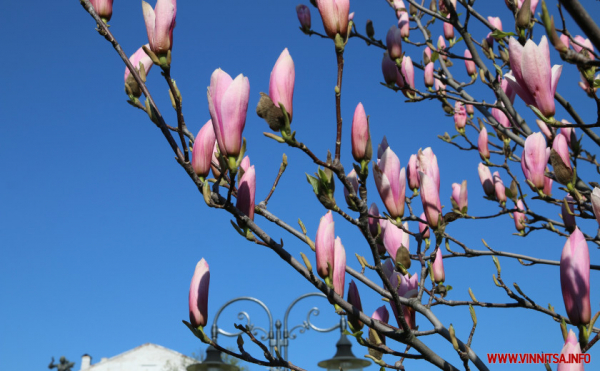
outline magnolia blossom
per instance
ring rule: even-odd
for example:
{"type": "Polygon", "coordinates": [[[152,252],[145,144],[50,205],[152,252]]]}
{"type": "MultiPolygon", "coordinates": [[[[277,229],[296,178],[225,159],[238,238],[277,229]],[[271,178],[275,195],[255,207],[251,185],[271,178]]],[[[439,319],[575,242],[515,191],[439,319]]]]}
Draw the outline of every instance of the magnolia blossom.
{"type": "Polygon", "coordinates": [[[467,116],[466,110],[462,102],[456,101],[455,104],[454,112],[454,116],[455,128],[458,130],[462,129],[466,126],[467,116]]]}
{"type": "Polygon", "coordinates": [[[593,60],[595,59],[594,55],[590,52],[593,52],[594,50],[593,46],[590,40],[587,38],[584,39],[582,36],[578,35],[573,39],[578,43],[572,43],[573,48],[576,52],[580,53],[583,49],[584,46],[587,49],[588,53],[590,59],[593,60]]]}
{"type": "MultiPolygon", "coordinates": [[[[359,311],[357,312],[362,312],[362,305],[360,295],[357,287],[353,279],[350,281],[348,290],[347,299],[348,303],[355,307],[359,311]]],[[[362,329],[363,325],[362,321],[359,320],[357,316],[354,316],[348,313],[348,320],[351,325],[355,331],[362,329]]]]}
{"type": "Polygon", "coordinates": [[[250,88],[248,78],[240,74],[233,80],[227,73],[220,69],[218,69],[213,72],[207,94],[208,98],[209,108],[214,130],[221,154],[226,157],[237,157],[240,152],[242,141],[242,134],[245,124],[250,88]]]}
{"type": "Polygon", "coordinates": [[[410,98],[414,97],[414,91],[415,87],[414,82],[414,67],[411,58],[408,56],[404,56],[402,60],[401,69],[401,74],[398,74],[397,85],[402,88],[402,92],[406,97],[410,98]]]}
{"type": "MultiPolygon", "coordinates": [[[[396,258],[397,252],[400,246],[404,246],[408,251],[409,249],[410,235],[402,230],[402,229],[397,227],[388,220],[384,220],[383,223],[384,227],[383,228],[383,242],[386,250],[392,259],[395,260],[396,258]]],[[[408,230],[408,225],[406,221],[403,225],[404,230],[408,230]]]]}
{"type": "Polygon", "coordinates": [[[90,0],[90,2],[98,15],[105,23],[109,21],[110,20],[112,16],[113,0],[90,0]]]}
{"type": "Polygon", "coordinates": [[[334,245],[334,254],[333,277],[333,284],[334,290],[340,297],[344,297],[345,274],[346,262],[346,255],[344,247],[341,242],[340,237],[336,237],[334,245]]]}
{"type": "Polygon", "coordinates": [[[497,198],[499,202],[504,203],[508,200],[507,199],[505,192],[505,187],[498,171],[497,171],[493,173],[493,180],[495,191],[496,198],[497,198]]]}
{"type": "MultiPolygon", "coordinates": [[[[526,217],[524,213],[525,212],[521,212],[515,211],[513,214],[515,224],[515,228],[519,231],[523,231],[526,227],[526,217]]],[[[522,202],[523,201],[519,199],[516,205],[517,209],[524,211],[525,211],[525,208],[522,202]]]]}
{"type": "Polygon", "coordinates": [[[418,155],[414,154],[410,156],[410,158],[407,167],[408,168],[407,175],[409,188],[414,191],[414,190],[418,189],[420,185],[419,181],[418,168],[418,163],[417,156],[418,155]]]}
{"type": "Polygon", "coordinates": [[[455,183],[452,184],[452,198],[454,202],[458,208],[461,212],[468,207],[468,201],[467,182],[465,179],[461,184],[455,183]]]}
{"type": "Polygon", "coordinates": [[[494,17],[488,16],[487,18],[489,23],[495,28],[501,31],[503,30],[502,26],[502,22],[500,18],[498,17],[494,17]]]}
{"type": "Polygon", "coordinates": [[[479,177],[485,193],[489,197],[494,197],[495,193],[495,189],[493,180],[491,172],[489,168],[482,163],[479,163],[478,169],[479,177]]]}
{"type": "MultiPolygon", "coordinates": [[[[391,287],[397,287],[397,292],[399,296],[406,298],[412,298],[417,296],[419,284],[418,275],[414,273],[410,278],[408,274],[403,276],[398,273],[394,273],[390,278],[391,287]]],[[[414,309],[406,306],[402,306],[402,310],[404,314],[404,319],[410,328],[414,329],[416,325],[414,309]]],[[[397,320],[399,314],[395,304],[391,302],[392,309],[397,320]]],[[[401,326],[401,322],[399,320],[397,325],[401,326]]]]}
{"type": "MultiPolygon", "coordinates": [[[[540,0],[531,0],[530,5],[531,14],[533,15],[534,14],[539,1],[540,0]]],[[[517,0],[517,5],[518,9],[520,9],[524,3],[526,1],[524,0],[517,0]]]]}
{"type": "Polygon", "coordinates": [[[296,7],[297,15],[299,21],[301,25],[301,28],[305,31],[307,31],[311,29],[311,15],[310,10],[307,5],[301,4],[296,7]]]}
{"type": "Polygon", "coordinates": [[[176,22],[175,22],[177,10],[176,0],[158,0],[154,9],[146,2],[142,1],[143,14],[147,32],[150,48],[158,57],[164,56],[172,49],[173,39],[173,32],[176,22]]]}
{"type": "Polygon", "coordinates": [[[526,179],[530,181],[533,185],[541,191],[544,187],[545,170],[550,154],[550,149],[546,147],[546,142],[542,133],[538,132],[532,134],[526,139],[521,160],[521,166],[526,179]]]}
{"type": "MultiPolygon", "coordinates": [[[[141,46],[129,59],[132,65],[139,73],[143,67],[145,75],[147,75],[152,67],[153,63],[151,59],[145,52],[141,46]]],[[[124,83],[130,88],[131,94],[138,98],[140,97],[142,93],[141,89],[135,80],[128,67],[126,66],[124,76],[124,83]]],[[[149,43],[144,46],[149,47],[149,43]]]]}
{"type": "Polygon", "coordinates": [[[431,63],[427,63],[424,69],[424,83],[427,88],[430,88],[434,86],[434,63],[429,62],[431,63]]]}
{"type": "Polygon", "coordinates": [[[478,150],[481,158],[485,160],[490,158],[490,155],[488,143],[488,135],[487,130],[484,126],[480,132],[478,138],[478,150]]]}
{"type": "MultiPolygon", "coordinates": [[[[573,355],[577,360],[581,352],[581,348],[578,339],[573,330],[569,330],[565,343],[562,349],[560,354],[562,359],[564,355],[565,360],[569,360],[573,355]]],[[[584,371],[584,364],[575,362],[569,363],[564,362],[558,364],[557,371],[584,371]]]]}
{"type": "Polygon", "coordinates": [[[401,36],[408,39],[410,31],[409,19],[409,15],[403,1],[401,0],[394,0],[394,6],[396,10],[396,14],[398,19],[398,29],[400,29],[401,36]]]}
{"type": "Polygon", "coordinates": [[[386,41],[387,51],[391,59],[394,60],[402,57],[402,39],[401,32],[399,28],[395,26],[391,26],[386,36],[386,41]]]}
{"type": "MultiPolygon", "coordinates": [[[[443,27],[444,37],[448,40],[452,40],[454,37],[454,29],[453,25],[449,22],[445,22],[443,23],[443,27]]],[[[448,14],[447,18],[450,19],[450,14],[448,14]]]]}
{"type": "MultiPolygon", "coordinates": [[[[421,233],[423,238],[429,238],[430,236],[430,230],[427,224],[420,221],[419,222],[419,233],[421,233]]],[[[422,213],[419,218],[419,219],[427,221],[426,220],[426,218],[425,213],[422,213]]]]}
{"type": "Polygon", "coordinates": [[[430,146],[424,150],[419,149],[417,157],[418,162],[417,163],[418,171],[425,173],[430,177],[435,184],[439,193],[440,185],[440,180],[439,169],[437,159],[430,146]]]}
{"type": "Polygon", "coordinates": [[[434,261],[433,261],[432,265],[432,269],[434,280],[436,283],[440,284],[444,282],[445,280],[445,274],[443,262],[443,258],[442,253],[440,248],[437,248],[434,261]]]}
{"type": "MultiPolygon", "coordinates": [[[[572,149],[574,149],[575,145],[577,142],[577,136],[574,127],[561,127],[559,133],[559,134],[564,136],[567,142],[568,146],[572,149]]],[[[571,125],[571,123],[566,120],[563,119],[561,122],[566,125],[571,125]]]]}
{"type": "Polygon", "coordinates": [[[466,49],[464,53],[465,61],[465,65],[468,75],[472,77],[477,75],[477,68],[475,63],[472,59],[472,55],[468,48],[466,49]]]}
{"type": "Polygon", "coordinates": [[[549,54],[549,46],[546,36],[543,36],[539,45],[530,40],[527,41],[524,47],[515,39],[511,37],[509,41],[510,59],[511,72],[505,75],[510,85],[527,105],[534,105],[545,117],[553,117],[555,113],[555,109],[554,96],[559,78],[562,70],[562,66],[556,65],[551,68],[549,54]]]}
{"type": "Polygon", "coordinates": [[[344,38],[346,37],[348,28],[349,18],[349,0],[318,0],[316,1],[318,9],[321,15],[325,31],[330,38],[335,39],[336,34],[340,34],[344,38]]]}
{"type": "Polygon", "coordinates": [[[590,259],[588,246],[584,236],[577,226],[568,239],[563,249],[560,262],[560,279],[563,298],[567,314],[570,320],[573,325],[587,325],[591,319],[590,292],[590,259]]]}
{"type": "MultiPolygon", "coordinates": [[[[376,309],[376,311],[372,314],[371,318],[377,321],[388,324],[389,320],[389,312],[384,305],[376,309]]],[[[369,337],[372,341],[378,345],[376,340],[375,342],[375,336],[379,339],[382,344],[385,344],[385,337],[369,327],[369,337]]]]}
{"type": "Polygon", "coordinates": [[[197,175],[204,178],[208,175],[211,168],[211,162],[213,155],[213,150],[216,139],[211,120],[209,120],[199,131],[194,142],[192,153],[192,167],[197,175]]]}
{"type": "Polygon", "coordinates": [[[561,159],[564,164],[570,169],[573,169],[570,161],[569,148],[566,139],[564,135],[558,135],[553,142],[552,149],[557,152],[561,159]]]}
{"type": "MultiPolygon", "coordinates": [[[[359,186],[359,184],[356,172],[354,169],[346,176],[353,188],[355,196],[356,195],[358,194],[359,186]]],[[[350,194],[346,188],[345,186],[344,188],[344,195],[346,200],[348,204],[351,204],[350,194]]]]}
{"type": "Polygon", "coordinates": [[[197,264],[191,281],[189,295],[189,313],[190,323],[195,327],[206,326],[208,315],[208,299],[210,275],[209,265],[203,257],[197,264]]]}
{"type": "Polygon", "coordinates": [[[252,220],[254,220],[255,195],[256,189],[256,178],[254,166],[250,166],[244,173],[240,179],[238,189],[237,203],[235,206],[252,220]]]}
{"type": "Polygon", "coordinates": [[[420,195],[422,202],[424,212],[429,225],[432,228],[437,229],[441,212],[441,204],[439,194],[439,190],[436,185],[434,180],[428,175],[420,171],[420,195]]]}
{"type": "Polygon", "coordinates": [[[556,129],[552,128],[549,128],[542,120],[536,119],[536,123],[540,129],[541,131],[546,137],[549,140],[553,139],[556,133],[556,129]]]}
{"type": "Polygon", "coordinates": [[[395,62],[391,59],[387,51],[383,53],[382,66],[382,71],[384,79],[387,85],[393,85],[398,81],[399,77],[399,72],[395,62]]]}
{"type": "Polygon", "coordinates": [[[387,148],[383,153],[377,165],[374,165],[374,176],[377,189],[383,202],[392,218],[402,217],[404,215],[406,183],[406,175],[405,168],[400,168],[400,162],[398,158],[391,148],[387,148]]]}
{"type": "Polygon", "coordinates": [[[322,279],[329,277],[330,269],[334,267],[334,257],[335,235],[333,217],[331,211],[329,211],[321,218],[320,222],[315,240],[315,248],[317,268],[317,272],[322,279]]]}
{"type": "Polygon", "coordinates": [[[289,53],[287,48],[283,50],[273,68],[270,76],[269,95],[274,105],[278,107],[282,104],[289,116],[290,122],[292,119],[293,99],[295,79],[295,70],[294,63],[289,53]]]}
{"type": "Polygon", "coordinates": [[[372,155],[372,148],[369,130],[369,123],[362,103],[359,103],[356,108],[353,118],[351,132],[352,155],[357,162],[360,162],[364,160],[370,160],[372,155]]]}
{"type": "MultiPolygon", "coordinates": [[[[591,95],[597,93],[595,92],[599,89],[596,87],[592,87],[584,76],[584,75],[580,73],[580,76],[581,80],[578,84],[586,93],[591,95]]],[[[596,80],[600,79],[600,73],[598,73],[594,78],[594,80],[596,80]]]]}

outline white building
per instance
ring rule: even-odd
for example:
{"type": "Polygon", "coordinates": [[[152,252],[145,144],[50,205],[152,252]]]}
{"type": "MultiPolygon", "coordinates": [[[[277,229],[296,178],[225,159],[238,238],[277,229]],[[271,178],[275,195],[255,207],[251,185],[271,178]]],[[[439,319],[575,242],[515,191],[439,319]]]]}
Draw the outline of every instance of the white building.
{"type": "Polygon", "coordinates": [[[198,361],[175,351],[155,344],[147,343],[142,345],[111,358],[102,358],[100,362],[91,365],[91,356],[86,354],[82,356],[80,371],[186,371],[186,367],[191,364],[198,363],[198,361]]]}

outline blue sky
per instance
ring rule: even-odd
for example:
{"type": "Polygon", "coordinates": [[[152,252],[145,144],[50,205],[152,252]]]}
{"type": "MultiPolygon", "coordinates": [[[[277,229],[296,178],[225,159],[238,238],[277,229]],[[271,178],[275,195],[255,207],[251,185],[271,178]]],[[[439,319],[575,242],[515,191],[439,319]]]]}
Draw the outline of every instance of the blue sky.
{"type": "MultiPolygon", "coordinates": [[[[95,363],[150,341],[189,355],[205,348],[180,321],[187,318],[187,299],[189,284],[196,262],[204,256],[211,266],[210,313],[228,300],[241,295],[258,297],[270,307],[274,317],[282,320],[287,305],[297,296],[316,290],[267,249],[243,240],[231,228],[228,214],[207,208],[201,196],[175,161],[166,141],[144,113],[128,105],[123,90],[123,64],[110,45],[94,31],[95,23],[76,1],[55,3],[36,1],[26,3],[6,2],[0,15],[4,50],[0,63],[0,115],[4,130],[0,140],[0,291],[0,357],[6,369],[43,369],[51,358],[63,355],[79,364],[82,353],[91,354],[95,363]]],[[[172,73],[182,93],[185,118],[191,132],[196,133],[209,118],[206,93],[211,73],[218,67],[234,76],[242,72],[250,80],[251,96],[244,135],[248,142],[248,154],[257,171],[257,201],[265,198],[276,175],[283,151],[288,155],[289,166],[269,204],[269,210],[293,226],[300,217],[313,240],[322,210],[304,176],[317,170],[304,154],[263,137],[268,125],[253,113],[261,91],[267,92],[270,72],[281,51],[287,47],[297,66],[293,130],[321,158],[334,146],[335,120],[334,93],[336,66],[332,41],[304,35],[298,29],[294,1],[196,2],[180,0],[174,39],[172,73]]],[[[374,147],[385,135],[404,166],[418,149],[432,146],[440,164],[442,203],[450,210],[451,183],[468,179],[471,215],[490,215],[498,210],[494,203],[484,200],[477,173],[478,154],[461,152],[437,139],[438,134],[454,133],[453,118],[444,116],[439,102],[407,103],[402,95],[381,87],[381,51],[354,38],[346,48],[342,106],[344,125],[342,163],[351,170],[350,125],[356,103],[362,102],[370,119],[374,147]]],[[[476,308],[479,323],[472,348],[483,358],[487,352],[559,353],[563,343],[558,325],[545,315],[519,309],[504,310],[476,308]]],[[[558,260],[565,240],[545,232],[536,232],[526,239],[514,236],[514,222],[508,216],[492,221],[457,221],[449,232],[473,248],[483,249],[482,237],[492,248],[558,260]]],[[[451,299],[468,300],[467,287],[471,287],[479,300],[506,302],[511,301],[491,282],[495,267],[489,257],[466,260],[450,259],[445,264],[451,299]]],[[[543,306],[550,302],[564,314],[557,267],[524,267],[509,259],[500,259],[506,283],[518,282],[521,288],[543,306]]],[[[116,1],[110,28],[129,56],[148,41],[139,1],[116,1]]],[[[317,362],[333,355],[338,333],[318,334],[311,330],[291,342],[290,359],[301,367],[314,369],[317,362]]],[[[354,1],[350,4],[360,31],[368,18],[374,21],[377,38],[382,39],[396,17],[384,1],[354,1]]],[[[596,121],[595,107],[578,86],[578,71],[566,65],[557,90],[571,101],[586,122],[596,121]]],[[[353,255],[368,253],[359,233],[336,216],[336,234],[342,238],[351,267],[360,268],[353,255]]],[[[149,73],[148,86],[169,124],[176,121],[164,81],[156,67],[149,73]]],[[[468,308],[436,308],[444,325],[454,324],[461,339],[467,337],[471,327],[468,308]]],[[[292,313],[291,326],[302,322],[311,306],[323,308],[315,323],[321,327],[332,326],[337,320],[325,300],[314,299],[292,313]]],[[[287,249],[298,259],[300,251],[313,258],[311,250],[258,216],[258,223],[275,238],[283,238],[287,249]]],[[[258,326],[267,326],[258,308],[243,305],[223,314],[218,324],[231,331],[240,310],[248,310],[258,326]]],[[[481,14],[502,16],[505,31],[514,26],[502,1],[482,2],[481,14]]],[[[426,338],[425,342],[456,365],[461,363],[448,343],[437,338],[426,338]]],[[[383,302],[359,285],[366,314],[371,314],[383,302]]],[[[592,271],[592,311],[598,311],[598,271],[592,271]]],[[[517,97],[517,106],[534,129],[534,117],[517,97]]],[[[535,202],[531,203],[556,220],[559,210],[535,202]]],[[[600,14],[599,1],[582,1],[591,14],[600,14]]],[[[323,31],[319,13],[311,6],[314,30],[323,31]]],[[[493,103],[491,93],[473,87],[470,92],[493,103]]],[[[416,61],[421,61],[421,52],[407,45],[404,50],[416,61]]],[[[369,198],[384,209],[371,180],[369,198]]],[[[596,222],[580,223],[586,233],[595,235],[596,222]]],[[[452,67],[456,77],[467,78],[461,62],[452,67]]],[[[590,245],[592,262],[599,263],[598,250],[590,245]]],[[[430,329],[423,317],[416,316],[422,330],[430,329]]],[[[432,25],[436,39],[441,32],[441,24],[432,25]]],[[[600,354],[598,345],[591,352],[593,362],[600,354]]],[[[422,73],[417,70],[416,83],[422,88],[422,73]]],[[[366,353],[355,344],[354,351],[358,357],[366,353]]],[[[553,64],[561,63],[558,55],[552,52],[553,64]]],[[[423,40],[414,30],[410,39],[423,40]]],[[[432,368],[407,362],[408,367],[432,368]]],[[[537,29],[534,38],[538,43],[542,32],[537,29]]],[[[556,117],[568,119],[560,108],[556,117]]],[[[523,179],[518,165],[512,170],[523,179]]],[[[598,152],[584,139],[592,153],[598,152]]],[[[338,203],[344,202],[339,189],[338,203]]]]}

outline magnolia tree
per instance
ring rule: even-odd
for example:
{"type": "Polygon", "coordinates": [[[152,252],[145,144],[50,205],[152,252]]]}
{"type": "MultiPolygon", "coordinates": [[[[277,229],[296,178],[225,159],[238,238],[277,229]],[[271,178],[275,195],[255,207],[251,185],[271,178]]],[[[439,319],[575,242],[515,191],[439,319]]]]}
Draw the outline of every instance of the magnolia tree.
{"type": "MultiPolygon", "coordinates": [[[[587,169],[600,169],[593,151],[582,146],[600,146],[600,137],[593,130],[600,122],[587,124],[556,88],[563,68],[577,69],[582,77],[579,85],[600,114],[600,100],[597,95],[600,40],[600,30],[578,1],[560,1],[552,6],[544,2],[504,0],[513,18],[483,17],[474,6],[474,0],[386,1],[397,18],[382,42],[376,38],[371,20],[361,27],[354,23],[348,0],[311,0],[322,21],[324,33],[313,30],[309,5],[296,6],[301,32],[330,40],[337,59],[337,83],[335,89],[336,129],[335,148],[325,157],[316,156],[306,135],[293,129],[294,59],[285,48],[271,71],[268,94],[262,93],[255,111],[271,128],[264,136],[303,153],[318,166],[317,173],[306,177],[322,207],[313,218],[321,218],[317,231],[308,231],[301,222],[298,230],[267,210],[267,204],[287,166],[286,155],[268,196],[261,202],[256,202],[256,165],[245,155],[247,143],[243,137],[250,94],[249,79],[241,74],[234,78],[220,68],[212,72],[207,93],[210,118],[195,136],[186,126],[181,104],[181,95],[171,75],[171,52],[177,9],[176,0],[158,0],[154,9],[147,2],[141,2],[149,42],[128,58],[107,26],[112,14],[112,0],[80,0],[84,8],[96,20],[98,32],[111,43],[126,65],[124,80],[129,104],[143,111],[161,131],[182,167],[203,197],[210,212],[230,212],[240,238],[274,251],[292,269],[325,294],[336,312],[348,315],[349,330],[374,363],[389,369],[404,369],[404,359],[418,359],[446,370],[488,368],[472,342],[477,322],[475,307],[529,309],[560,324],[564,340],[560,359],[546,362],[559,363],[558,370],[583,369],[583,359],[600,337],[594,323],[599,313],[590,304],[590,270],[600,270],[600,266],[590,264],[589,248],[600,245],[596,226],[582,230],[584,218],[600,221],[600,190],[587,169]],[[440,198],[440,170],[435,152],[423,142],[404,168],[386,138],[373,145],[364,105],[357,104],[351,125],[342,125],[341,101],[345,47],[355,41],[378,48],[383,55],[381,66],[385,88],[400,92],[411,102],[438,100],[446,114],[453,117],[457,134],[439,136],[447,144],[472,152],[486,198],[494,209],[489,216],[472,216],[468,211],[467,181],[452,184],[451,210],[442,210],[440,198]],[[553,260],[502,251],[486,246],[489,250],[475,250],[451,234],[456,220],[506,218],[512,216],[517,233],[525,237],[538,229],[554,236],[555,244],[564,248],[553,260]],[[506,296],[497,302],[480,302],[469,288],[470,301],[448,300],[449,286],[445,286],[444,259],[491,255],[496,267],[494,282],[506,296]],[[557,266],[564,307],[540,306],[517,285],[504,282],[498,257],[517,260],[524,265],[543,264],[557,266]],[[155,65],[162,70],[177,117],[177,124],[168,125],[145,84],[149,71],[155,65]],[[468,338],[459,338],[452,329],[437,318],[449,306],[469,307],[473,327],[468,338]],[[336,235],[335,221],[356,227],[364,237],[355,271],[347,261],[343,235],[336,235]],[[314,250],[314,257],[292,251],[266,233],[263,225],[273,223],[314,250]],[[459,357],[446,360],[423,342],[428,337],[442,337],[459,357]],[[363,311],[360,293],[370,289],[388,303],[372,311],[363,311]],[[352,164],[341,162],[343,130],[351,132],[352,164]],[[491,104],[469,94],[477,87],[492,91],[497,100],[491,104]],[[573,35],[565,25],[570,16],[585,35],[573,35]],[[422,50],[422,54],[407,56],[402,50],[407,43],[422,50]],[[469,81],[456,80],[452,70],[466,68],[469,81]],[[436,38],[431,29],[434,22],[443,23],[443,34],[436,38]],[[550,48],[557,50],[563,64],[552,65],[550,48]],[[546,215],[547,206],[562,213],[560,220],[546,215]],[[522,99],[528,112],[517,112],[512,104],[522,99]],[[487,31],[480,35],[470,31],[473,23],[487,31]],[[556,105],[561,105],[568,116],[557,118],[556,105]],[[377,189],[368,191],[367,180],[372,176],[377,189]],[[414,204],[422,204],[423,214],[413,212],[414,204]],[[415,79],[422,69],[423,80],[415,79]]],[[[210,270],[204,258],[196,265],[189,291],[189,322],[184,321],[195,336],[225,353],[259,365],[303,370],[277,354],[271,354],[247,326],[236,326],[264,351],[264,358],[248,353],[238,338],[239,351],[224,348],[209,338],[203,330],[209,318],[208,306],[210,270]]],[[[475,261],[462,259],[465,269],[475,261]]]]}

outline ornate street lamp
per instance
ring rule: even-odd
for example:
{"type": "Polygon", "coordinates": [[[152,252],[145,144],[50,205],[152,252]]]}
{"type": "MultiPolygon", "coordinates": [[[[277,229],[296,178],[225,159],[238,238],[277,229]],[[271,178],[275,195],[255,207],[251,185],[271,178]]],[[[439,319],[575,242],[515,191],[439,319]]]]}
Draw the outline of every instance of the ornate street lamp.
{"type": "MultiPolygon", "coordinates": [[[[236,337],[243,332],[230,333],[218,327],[217,322],[223,310],[230,305],[239,301],[249,301],[258,304],[266,311],[269,320],[268,329],[254,326],[247,312],[239,312],[238,319],[246,318],[248,326],[252,332],[261,331],[266,335],[261,338],[267,340],[270,352],[275,356],[275,348],[282,354],[284,359],[288,360],[288,348],[290,339],[295,339],[296,335],[291,333],[297,329],[302,333],[306,330],[312,329],[318,332],[330,332],[339,328],[341,332],[341,337],[337,344],[337,353],[332,359],[321,361],[318,365],[329,370],[339,370],[341,366],[344,371],[359,370],[370,365],[370,361],[356,358],[352,353],[351,349],[352,345],[343,333],[346,327],[346,320],[344,315],[340,316],[340,323],[330,328],[320,328],[311,323],[310,316],[319,314],[319,309],[314,307],[308,312],[307,319],[301,324],[288,329],[288,319],[291,309],[301,300],[312,296],[327,298],[323,293],[308,293],[296,298],[288,307],[285,313],[283,323],[279,320],[273,322],[273,318],[269,309],[262,301],[252,297],[240,297],[230,300],[217,310],[211,329],[212,339],[216,342],[219,334],[230,337],[236,337]]],[[[213,347],[209,346],[206,360],[199,364],[188,366],[187,371],[239,371],[238,367],[223,362],[219,351],[213,347]]]]}

